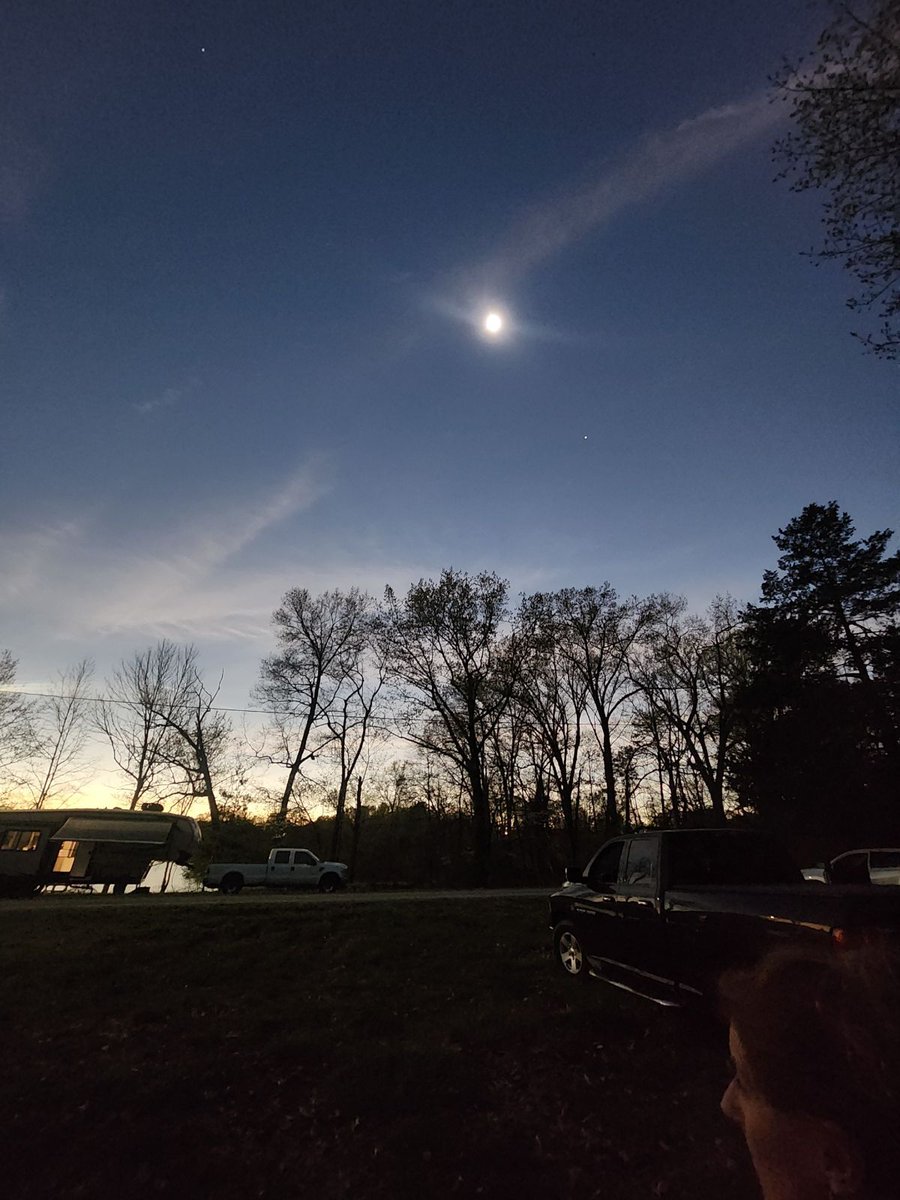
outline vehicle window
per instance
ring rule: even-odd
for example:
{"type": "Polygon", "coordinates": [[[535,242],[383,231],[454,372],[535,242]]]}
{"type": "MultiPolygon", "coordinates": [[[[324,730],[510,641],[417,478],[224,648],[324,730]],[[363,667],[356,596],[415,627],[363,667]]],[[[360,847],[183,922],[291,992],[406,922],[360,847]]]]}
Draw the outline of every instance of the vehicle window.
{"type": "Polygon", "coordinates": [[[833,860],[829,868],[829,875],[832,883],[839,884],[868,884],[870,880],[867,854],[863,851],[844,854],[833,860]]]}
{"type": "Polygon", "coordinates": [[[23,852],[34,851],[38,849],[40,838],[40,831],[34,830],[8,830],[3,833],[0,843],[0,850],[5,851],[13,850],[23,852]]]}
{"type": "Polygon", "coordinates": [[[591,865],[588,876],[588,885],[594,888],[613,885],[617,882],[619,874],[619,867],[625,843],[619,841],[606,846],[598,855],[591,865]]]}
{"type": "Polygon", "coordinates": [[[654,838],[634,838],[629,845],[628,854],[623,881],[626,886],[650,886],[655,882],[658,845],[658,840],[654,838]]]}
{"type": "Polygon", "coordinates": [[[306,850],[294,851],[294,865],[315,865],[315,860],[311,853],[306,850]]]}
{"type": "Polygon", "coordinates": [[[273,861],[275,865],[282,865],[289,864],[290,860],[290,851],[284,850],[280,850],[275,853],[273,861]]]}
{"type": "Polygon", "coordinates": [[[874,850],[870,852],[870,867],[873,869],[900,869],[900,851],[874,850]]]}

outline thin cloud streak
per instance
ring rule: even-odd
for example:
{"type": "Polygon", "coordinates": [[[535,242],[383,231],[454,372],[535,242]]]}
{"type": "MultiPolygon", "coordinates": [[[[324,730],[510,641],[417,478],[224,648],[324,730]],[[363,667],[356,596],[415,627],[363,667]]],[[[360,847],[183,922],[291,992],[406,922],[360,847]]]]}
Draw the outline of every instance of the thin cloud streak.
{"type": "Polygon", "coordinates": [[[84,534],[85,526],[83,521],[69,520],[53,525],[45,525],[26,533],[15,530],[0,530],[0,598],[8,612],[16,606],[27,610],[40,595],[46,586],[45,574],[47,567],[63,555],[67,547],[77,543],[84,534]]]}
{"type": "Polygon", "coordinates": [[[508,284],[602,227],[623,210],[650,199],[705,170],[741,146],[757,138],[783,119],[783,110],[770,102],[770,92],[760,92],[742,101],[710,109],[668,131],[647,136],[619,162],[604,169],[600,176],[531,207],[515,222],[496,253],[471,273],[471,277],[495,287],[508,284]]]}
{"type": "Polygon", "coordinates": [[[182,525],[162,538],[148,531],[143,546],[128,552],[103,540],[101,529],[84,522],[37,530],[30,534],[0,536],[0,569],[10,625],[26,625],[36,619],[65,640],[96,639],[132,632],[141,638],[176,632],[233,638],[258,637],[280,595],[267,596],[264,604],[256,585],[258,572],[241,566],[240,554],[272,527],[310,510],[331,488],[331,470],[324,458],[309,459],[278,487],[255,500],[223,504],[203,518],[182,525]]]}
{"type": "Polygon", "coordinates": [[[234,586],[219,577],[225,568],[233,564],[226,574],[241,573],[234,560],[268,529],[309,510],[331,489],[326,461],[319,458],[309,460],[277,489],[253,503],[224,507],[222,511],[180,529],[177,535],[152,556],[143,556],[122,569],[108,600],[100,599],[93,614],[95,628],[105,634],[131,628],[165,629],[188,631],[205,627],[208,634],[214,629],[222,636],[255,636],[258,614],[248,610],[234,594],[234,586]]]}
{"type": "Polygon", "coordinates": [[[187,548],[171,556],[173,561],[204,574],[221,565],[244,549],[272,526],[310,508],[330,490],[330,469],[325,457],[313,457],[276,489],[254,503],[236,508],[181,531],[178,540],[187,548]]]}
{"type": "Polygon", "coordinates": [[[8,127],[0,127],[0,223],[14,223],[24,220],[28,215],[36,194],[50,172],[47,155],[37,144],[8,127]]]}
{"type": "Polygon", "coordinates": [[[199,385],[199,379],[192,378],[182,385],[166,387],[161,393],[146,400],[133,404],[135,411],[143,415],[149,414],[159,410],[179,406],[193,395],[199,385]]]}

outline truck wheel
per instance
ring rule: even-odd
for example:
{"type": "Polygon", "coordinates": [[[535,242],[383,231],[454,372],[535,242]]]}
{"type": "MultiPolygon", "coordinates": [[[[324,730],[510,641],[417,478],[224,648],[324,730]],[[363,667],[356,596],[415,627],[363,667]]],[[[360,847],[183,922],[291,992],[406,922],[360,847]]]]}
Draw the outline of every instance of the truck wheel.
{"type": "Polygon", "coordinates": [[[341,889],[342,884],[339,876],[332,872],[328,872],[319,879],[318,886],[319,893],[333,893],[341,889]]]}
{"type": "Polygon", "coordinates": [[[237,895],[241,890],[243,886],[243,878],[240,874],[234,873],[228,873],[222,880],[219,886],[220,893],[224,895],[237,895]]]}
{"type": "Polygon", "coordinates": [[[574,979],[587,980],[588,976],[588,969],[586,957],[582,946],[572,924],[564,921],[557,925],[554,931],[554,959],[557,965],[565,974],[574,979]]]}

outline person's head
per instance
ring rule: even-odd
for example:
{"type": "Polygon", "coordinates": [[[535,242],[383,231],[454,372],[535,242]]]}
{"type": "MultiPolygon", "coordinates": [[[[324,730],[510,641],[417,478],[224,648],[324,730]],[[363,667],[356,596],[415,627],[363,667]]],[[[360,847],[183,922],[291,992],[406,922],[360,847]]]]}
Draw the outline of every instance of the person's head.
{"type": "Polygon", "coordinates": [[[729,1020],[734,1076],[722,1099],[722,1111],[742,1128],[766,1200],[826,1200],[830,1197],[864,1197],[868,1200],[900,1195],[900,970],[896,959],[876,947],[854,951],[831,950],[827,952],[777,951],[750,970],[727,973],[719,986],[725,1015],[729,1020]]]}

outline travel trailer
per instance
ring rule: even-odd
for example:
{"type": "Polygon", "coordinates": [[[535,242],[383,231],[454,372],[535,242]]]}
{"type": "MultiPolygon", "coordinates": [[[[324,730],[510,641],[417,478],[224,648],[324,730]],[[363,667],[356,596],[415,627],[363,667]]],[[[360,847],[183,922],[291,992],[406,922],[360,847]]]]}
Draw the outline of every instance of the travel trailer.
{"type": "Polygon", "coordinates": [[[140,884],[154,861],[187,865],[200,845],[199,825],[192,818],[156,811],[135,811],[115,809],[0,810],[0,896],[27,896],[47,885],[110,885],[115,893],[124,892],[126,886],[140,884]]]}

